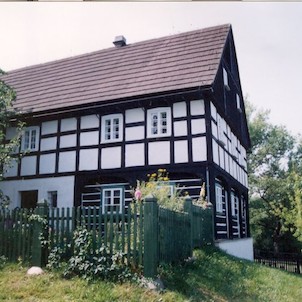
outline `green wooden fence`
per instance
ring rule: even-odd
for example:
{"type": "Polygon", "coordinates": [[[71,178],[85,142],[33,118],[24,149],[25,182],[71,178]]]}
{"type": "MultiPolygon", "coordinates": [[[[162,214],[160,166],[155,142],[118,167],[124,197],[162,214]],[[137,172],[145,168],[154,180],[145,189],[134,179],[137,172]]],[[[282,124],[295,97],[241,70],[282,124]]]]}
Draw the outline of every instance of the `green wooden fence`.
{"type": "Polygon", "coordinates": [[[152,277],[156,275],[158,264],[162,262],[175,262],[183,260],[191,256],[194,248],[200,247],[204,244],[212,242],[212,212],[210,208],[206,210],[192,204],[192,199],[186,198],[185,202],[185,212],[178,212],[159,207],[155,198],[149,195],[142,204],[132,203],[120,213],[116,212],[103,213],[100,207],[55,208],[49,209],[46,203],[40,203],[34,211],[22,209],[0,211],[0,255],[4,255],[11,261],[21,260],[39,266],[46,264],[49,252],[55,247],[59,247],[64,250],[73,245],[73,233],[78,226],[84,226],[89,230],[93,240],[93,249],[95,250],[105,245],[112,254],[116,251],[122,251],[125,255],[125,261],[137,267],[143,267],[146,277],[152,277]]]}
{"type": "Polygon", "coordinates": [[[12,211],[8,211],[0,210],[0,255],[5,255],[9,261],[16,261],[20,259],[27,261],[31,261],[31,247],[33,235],[33,225],[29,218],[32,213],[33,212],[26,209],[17,209],[12,211]]]}

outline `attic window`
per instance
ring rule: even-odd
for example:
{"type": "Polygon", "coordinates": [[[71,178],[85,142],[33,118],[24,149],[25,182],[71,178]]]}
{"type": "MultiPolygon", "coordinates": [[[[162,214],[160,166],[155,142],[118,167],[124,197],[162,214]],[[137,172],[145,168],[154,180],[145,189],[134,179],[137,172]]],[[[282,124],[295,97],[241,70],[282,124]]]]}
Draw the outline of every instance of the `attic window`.
{"type": "Polygon", "coordinates": [[[223,77],[224,87],[229,91],[230,89],[228,81],[228,74],[225,68],[223,68],[223,77]]]}
{"type": "Polygon", "coordinates": [[[238,94],[236,94],[236,102],[238,111],[242,112],[240,98],[238,94]]]}

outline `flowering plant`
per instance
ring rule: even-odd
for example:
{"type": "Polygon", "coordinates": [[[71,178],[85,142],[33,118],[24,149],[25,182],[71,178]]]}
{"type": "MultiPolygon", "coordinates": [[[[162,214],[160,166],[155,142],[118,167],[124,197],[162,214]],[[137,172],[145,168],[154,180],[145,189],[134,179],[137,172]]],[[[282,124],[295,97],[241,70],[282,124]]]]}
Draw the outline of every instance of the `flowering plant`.
{"type": "Polygon", "coordinates": [[[145,182],[137,180],[137,184],[135,189],[133,193],[134,199],[137,202],[141,202],[144,198],[146,196],[151,194],[156,198],[159,205],[166,208],[177,210],[183,210],[183,206],[184,202],[183,198],[179,195],[181,190],[170,184],[169,173],[164,169],[158,169],[158,171],[147,175],[148,181],[145,182]]]}

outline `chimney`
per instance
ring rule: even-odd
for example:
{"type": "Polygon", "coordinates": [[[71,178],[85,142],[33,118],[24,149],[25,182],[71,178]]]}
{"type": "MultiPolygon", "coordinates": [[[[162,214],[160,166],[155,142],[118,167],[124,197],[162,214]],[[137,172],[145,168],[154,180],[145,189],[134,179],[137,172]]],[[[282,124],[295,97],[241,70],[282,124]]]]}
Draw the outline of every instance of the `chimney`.
{"type": "Polygon", "coordinates": [[[126,38],[124,36],[120,35],[121,36],[116,36],[113,42],[113,43],[115,46],[116,47],[122,47],[126,45],[126,38]]]}

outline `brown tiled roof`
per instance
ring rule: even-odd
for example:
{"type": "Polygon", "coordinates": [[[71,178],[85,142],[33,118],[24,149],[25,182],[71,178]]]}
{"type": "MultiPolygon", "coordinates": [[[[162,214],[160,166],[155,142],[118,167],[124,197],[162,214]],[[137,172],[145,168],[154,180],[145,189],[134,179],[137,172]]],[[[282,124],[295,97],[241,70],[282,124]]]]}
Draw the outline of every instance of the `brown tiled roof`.
{"type": "Polygon", "coordinates": [[[114,47],[78,56],[24,68],[12,71],[1,77],[4,81],[15,89],[17,93],[17,98],[15,106],[23,111],[30,110],[36,112],[99,102],[104,102],[149,94],[189,88],[212,84],[215,78],[230,25],[217,26],[131,44],[119,48],[114,47]]]}

